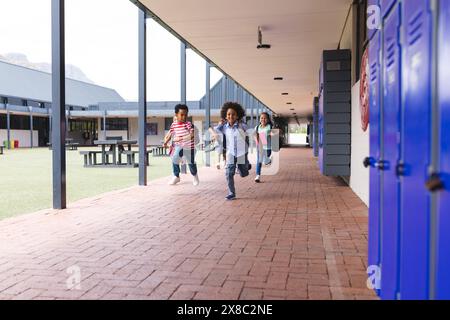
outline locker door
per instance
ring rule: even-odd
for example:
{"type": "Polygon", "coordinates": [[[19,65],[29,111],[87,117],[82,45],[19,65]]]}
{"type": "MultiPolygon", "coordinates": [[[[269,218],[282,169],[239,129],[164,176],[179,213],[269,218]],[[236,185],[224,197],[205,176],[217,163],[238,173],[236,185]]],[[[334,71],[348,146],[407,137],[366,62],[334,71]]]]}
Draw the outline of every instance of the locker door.
{"type": "Polygon", "coordinates": [[[428,175],[427,170],[430,163],[431,137],[430,133],[431,117],[431,71],[432,21],[429,0],[409,0],[403,2],[402,8],[404,31],[403,88],[404,92],[403,129],[402,164],[397,172],[402,175],[401,198],[401,238],[400,289],[401,299],[428,299],[429,271],[429,193],[425,186],[428,175]]]}
{"type": "Polygon", "coordinates": [[[398,2],[397,0],[380,0],[381,10],[382,17],[385,18],[394,4],[398,2]]]}
{"type": "Polygon", "coordinates": [[[439,33],[438,44],[439,48],[438,69],[438,85],[439,99],[438,103],[440,127],[440,158],[439,173],[445,189],[438,192],[437,232],[436,255],[436,263],[435,298],[440,299],[450,299],[450,92],[449,88],[450,80],[450,67],[449,63],[450,51],[450,1],[440,1],[439,33]]]}
{"type": "Polygon", "coordinates": [[[398,290],[398,269],[399,243],[398,239],[399,227],[399,180],[396,174],[395,168],[400,157],[400,129],[401,73],[400,20],[400,6],[396,5],[384,21],[383,50],[383,86],[384,90],[383,95],[383,130],[382,134],[383,142],[383,165],[381,168],[383,171],[382,200],[382,237],[381,241],[382,245],[381,256],[381,297],[384,299],[396,299],[398,290]]]}
{"type": "MultiPolygon", "coordinates": [[[[380,145],[380,112],[381,66],[380,60],[381,40],[381,32],[376,32],[369,44],[369,105],[370,116],[369,120],[370,126],[370,156],[365,164],[366,166],[370,166],[370,199],[369,208],[368,261],[368,265],[372,267],[369,271],[374,273],[373,266],[380,267],[380,239],[381,227],[380,204],[380,172],[376,164],[379,162],[381,154],[380,145]]],[[[369,277],[372,275],[369,273],[369,277]]]]}

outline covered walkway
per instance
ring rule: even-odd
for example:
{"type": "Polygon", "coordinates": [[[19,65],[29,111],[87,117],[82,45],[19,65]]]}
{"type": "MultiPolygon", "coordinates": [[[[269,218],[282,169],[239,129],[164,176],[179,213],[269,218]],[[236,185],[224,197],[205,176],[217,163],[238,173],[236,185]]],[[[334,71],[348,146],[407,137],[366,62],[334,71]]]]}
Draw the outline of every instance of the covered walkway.
{"type": "Polygon", "coordinates": [[[225,202],[226,188],[224,173],[214,168],[201,168],[199,175],[202,184],[194,188],[188,175],[179,186],[167,186],[167,178],[151,182],[148,187],[134,187],[69,204],[68,210],[59,211],[49,210],[0,221],[0,299],[53,299],[57,298],[92,299],[332,299],[375,299],[373,292],[366,287],[367,235],[367,208],[341,180],[322,176],[310,149],[288,148],[281,151],[281,168],[278,175],[265,177],[263,183],[255,184],[252,176],[245,179],[236,178],[239,200],[225,202]]]}

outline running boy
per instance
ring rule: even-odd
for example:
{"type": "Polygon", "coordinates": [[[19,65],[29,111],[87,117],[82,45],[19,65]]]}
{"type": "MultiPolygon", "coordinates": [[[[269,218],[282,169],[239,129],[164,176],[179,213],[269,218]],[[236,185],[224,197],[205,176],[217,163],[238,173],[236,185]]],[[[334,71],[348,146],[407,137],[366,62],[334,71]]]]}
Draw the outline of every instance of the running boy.
{"type": "Polygon", "coordinates": [[[173,151],[172,158],[173,172],[174,176],[169,183],[170,185],[174,185],[180,182],[180,159],[184,156],[187,160],[191,174],[194,178],[193,181],[193,185],[197,186],[199,184],[199,180],[197,172],[197,166],[195,160],[194,127],[191,122],[187,121],[188,113],[188,107],[182,103],[175,106],[175,114],[177,121],[173,122],[168,133],[164,139],[164,146],[166,149],[170,139],[173,139],[174,146],[173,151]]]}
{"type": "Polygon", "coordinates": [[[251,167],[247,159],[248,145],[248,141],[246,138],[246,134],[247,126],[243,123],[241,121],[245,115],[245,112],[243,108],[240,104],[233,102],[226,102],[221,109],[221,117],[226,120],[224,124],[220,124],[215,128],[215,132],[223,134],[225,138],[226,158],[226,176],[229,194],[226,197],[227,200],[233,200],[236,198],[236,194],[234,180],[234,176],[237,168],[241,177],[245,177],[249,175],[249,171],[251,167]]]}

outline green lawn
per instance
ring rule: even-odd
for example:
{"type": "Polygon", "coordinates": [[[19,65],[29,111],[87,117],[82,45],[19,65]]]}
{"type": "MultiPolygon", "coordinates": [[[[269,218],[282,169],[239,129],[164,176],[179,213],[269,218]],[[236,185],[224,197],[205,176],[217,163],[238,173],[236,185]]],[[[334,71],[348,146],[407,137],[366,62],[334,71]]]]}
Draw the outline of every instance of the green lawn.
{"type": "MultiPolygon", "coordinates": [[[[32,212],[52,207],[52,178],[51,174],[52,164],[52,152],[47,148],[37,148],[33,149],[23,149],[5,150],[4,154],[0,156],[0,219],[20,214],[32,212]]],[[[133,186],[138,184],[138,168],[83,168],[83,156],[78,153],[82,150],[98,150],[94,148],[79,148],[79,151],[67,151],[67,196],[69,202],[111,191],[133,186]]],[[[149,180],[171,175],[171,163],[168,157],[150,157],[150,165],[148,169],[148,176],[149,180]]],[[[198,164],[202,166],[202,157],[200,153],[196,156],[198,164]]]]}

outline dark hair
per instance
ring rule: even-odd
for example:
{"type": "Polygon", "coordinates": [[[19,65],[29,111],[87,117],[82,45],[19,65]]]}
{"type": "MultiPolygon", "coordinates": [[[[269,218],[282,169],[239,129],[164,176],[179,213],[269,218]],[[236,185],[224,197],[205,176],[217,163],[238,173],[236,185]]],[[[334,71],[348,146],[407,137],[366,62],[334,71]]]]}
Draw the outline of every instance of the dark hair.
{"type": "Polygon", "coordinates": [[[175,107],[175,114],[179,114],[177,113],[181,110],[186,110],[186,112],[189,112],[188,106],[184,104],[177,104],[175,107]]]}
{"type": "Polygon", "coordinates": [[[273,124],[271,120],[270,116],[267,112],[263,112],[259,114],[261,115],[260,116],[264,114],[265,115],[266,115],[268,119],[268,123],[271,127],[272,128],[273,128],[273,124]]]}
{"type": "Polygon", "coordinates": [[[226,102],[222,107],[220,112],[221,116],[222,119],[226,119],[226,117],[228,109],[232,109],[237,113],[238,121],[240,121],[245,115],[245,111],[244,109],[239,103],[235,102],[226,102]]]}

